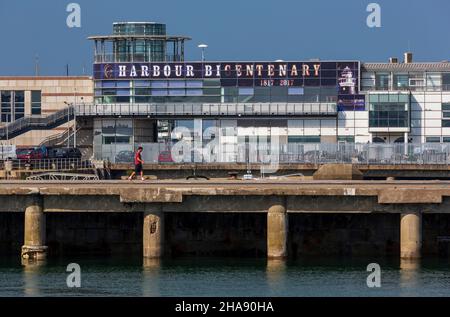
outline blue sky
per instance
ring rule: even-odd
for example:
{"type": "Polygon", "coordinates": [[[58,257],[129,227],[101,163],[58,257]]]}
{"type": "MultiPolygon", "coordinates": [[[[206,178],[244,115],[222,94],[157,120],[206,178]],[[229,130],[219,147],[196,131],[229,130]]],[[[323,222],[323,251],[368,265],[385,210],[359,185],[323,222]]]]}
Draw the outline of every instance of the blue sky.
{"type": "Polygon", "coordinates": [[[414,51],[414,60],[427,61],[450,60],[450,1],[446,0],[303,0],[225,0],[125,0],[0,0],[0,34],[1,42],[0,75],[34,75],[34,59],[39,56],[41,75],[65,75],[65,65],[69,62],[71,74],[82,74],[84,66],[87,74],[92,72],[92,43],[85,39],[90,35],[111,34],[113,21],[153,21],[166,23],[169,34],[191,36],[193,40],[186,45],[186,60],[200,60],[199,43],[207,43],[206,60],[301,60],[313,58],[328,59],[355,59],[365,61],[385,61],[391,56],[401,57],[405,50],[414,51]],[[380,3],[382,11],[382,28],[368,28],[366,24],[366,6],[372,2],[380,3]],[[82,28],[67,28],[66,23],[66,5],[72,2],[80,3],[82,28]]]}

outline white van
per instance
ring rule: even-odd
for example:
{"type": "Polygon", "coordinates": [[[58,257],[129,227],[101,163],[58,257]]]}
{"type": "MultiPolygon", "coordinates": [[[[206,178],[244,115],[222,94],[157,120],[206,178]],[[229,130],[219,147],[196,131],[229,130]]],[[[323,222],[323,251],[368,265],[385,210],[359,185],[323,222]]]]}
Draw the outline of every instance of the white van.
{"type": "Polygon", "coordinates": [[[16,145],[10,145],[0,144],[0,160],[13,160],[17,159],[16,150],[16,145]]]}

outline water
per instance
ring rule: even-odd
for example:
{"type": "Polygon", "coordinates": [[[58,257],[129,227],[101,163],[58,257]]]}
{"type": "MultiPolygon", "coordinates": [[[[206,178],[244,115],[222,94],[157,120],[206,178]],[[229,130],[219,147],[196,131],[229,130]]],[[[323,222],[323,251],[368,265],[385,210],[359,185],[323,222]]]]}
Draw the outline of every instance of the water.
{"type": "Polygon", "coordinates": [[[396,259],[355,259],[317,258],[283,262],[260,259],[220,258],[187,258],[145,262],[140,258],[107,258],[101,257],[91,258],[81,257],[53,259],[40,266],[33,265],[22,266],[18,257],[0,259],[0,296],[221,296],[394,296],[450,296],[450,260],[429,259],[418,262],[400,262],[396,259]],[[81,288],[68,288],[66,284],[67,275],[66,266],[73,261],[81,266],[81,288]],[[367,288],[366,280],[370,272],[365,271],[370,262],[380,263],[381,269],[381,288],[367,288]]]}

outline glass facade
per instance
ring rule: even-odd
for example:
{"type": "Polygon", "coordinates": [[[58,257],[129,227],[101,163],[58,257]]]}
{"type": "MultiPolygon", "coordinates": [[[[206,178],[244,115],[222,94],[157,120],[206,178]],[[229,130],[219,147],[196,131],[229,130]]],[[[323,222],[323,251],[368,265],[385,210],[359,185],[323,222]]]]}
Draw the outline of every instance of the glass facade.
{"type": "Polygon", "coordinates": [[[247,87],[222,87],[219,79],[207,79],[203,80],[148,80],[126,81],[113,81],[111,80],[97,81],[95,85],[95,100],[97,104],[108,103],[219,103],[304,103],[337,102],[338,94],[336,87],[319,86],[315,87],[280,87],[276,86],[268,87],[253,86],[247,87]]]}
{"type": "Polygon", "coordinates": [[[148,22],[136,23],[122,22],[118,22],[113,24],[113,34],[116,35],[166,35],[166,25],[161,23],[152,23],[148,22]]]}

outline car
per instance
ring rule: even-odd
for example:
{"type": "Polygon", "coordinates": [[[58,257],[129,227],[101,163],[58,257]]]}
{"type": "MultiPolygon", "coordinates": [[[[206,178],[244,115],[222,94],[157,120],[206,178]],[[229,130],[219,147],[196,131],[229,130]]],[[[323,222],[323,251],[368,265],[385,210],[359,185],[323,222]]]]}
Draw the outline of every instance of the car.
{"type": "Polygon", "coordinates": [[[46,155],[42,149],[40,148],[17,148],[16,153],[17,159],[22,160],[35,160],[42,159],[46,157],[46,155]]]}
{"type": "Polygon", "coordinates": [[[65,159],[70,158],[77,159],[81,159],[82,155],[79,149],[77,148],[50,148],[52,149],[48,149],[48,156],[46,156],[50,159],[65,159]]]}
{"type": "Polygon", "coordinates": [[[132,151],[128,151],[124,150],[126,151],[121,151],[115,155],[115,162],[118,163],[133,163],[134,161],[134,154],[132,151]]]}

